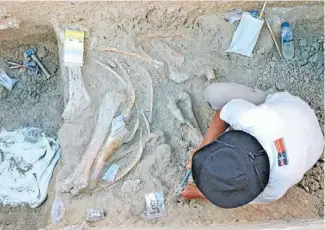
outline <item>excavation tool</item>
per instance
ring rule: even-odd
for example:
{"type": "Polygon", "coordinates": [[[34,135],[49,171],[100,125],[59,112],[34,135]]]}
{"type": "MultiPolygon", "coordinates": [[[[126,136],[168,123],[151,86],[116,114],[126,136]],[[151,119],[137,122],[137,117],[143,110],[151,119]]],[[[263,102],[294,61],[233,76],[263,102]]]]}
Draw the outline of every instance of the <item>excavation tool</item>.
{"type": "Polygon", "coordinates": [[[276,38],[272,29],[268,21],[266,21],[266,24],[268,28],[272,39],[275,45],[279,55],[282,60],[283,58],[283,57],[278,44],[276,38]]]}
{"type": "Polygon", "coordinates": [[[20,68],[27,69],[27,67],[21,64],[13,62],[8,61],[7,63],[10,65],[9,69],[15,69],[20,68]]]}
{"type": "Polygon", "coordinates": [[[190,176],[192,172],[191,169],[188,169],[180,184],[177,187],[175,191],[176,193],[176,198],[178,199],[180,195],[180,194],[182,191],[190,176]]]}
{"type": "Polygon", "coordinates": [[[46,75],[47,79],[48,79],[52,76],[49,73],[39,60],[36,55],[37,49],[35,48],[31,48],[27,49],[24,53],[25,60],[26,58],[27,60],[30,56],[33,59],[42,70],[45,75],[46,75]]]}
{"type": "Polygon", "coordinates": [[[14,62],[8,61],[7,63],[9,64],[9,68],[12,69],[27,69],[33,71],[34,74],[38,74],[38,67],[36,62],[32,61],[24,61],[23,64],[21,64],[14,62]]]}

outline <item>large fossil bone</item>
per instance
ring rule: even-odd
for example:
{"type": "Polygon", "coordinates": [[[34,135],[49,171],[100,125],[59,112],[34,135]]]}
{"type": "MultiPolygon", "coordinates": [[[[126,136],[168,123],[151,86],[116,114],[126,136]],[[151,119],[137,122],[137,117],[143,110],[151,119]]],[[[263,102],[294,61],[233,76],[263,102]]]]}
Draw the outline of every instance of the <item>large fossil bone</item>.
{"type": "Polygon", "coordinates": [[[91,101],[89,95],[83,82],[82,76],[81,69],[80,67],[66,67],[66,73],[68,73],[69,79],[68,85],[69,89],[69,97],[68,102],[62,115],[62,117],[66,120],[74,120],[82,111],[88,107],[91,101]]]}
{"type": "Polygon", "coordinates": [[[104,141],[107,136],[110,126],[112,120],[122,100],[121,95],[113,92],[108,92],[103,99],[100,106],[98,120],[95,129],[94,133],[81,162],[73,172],[66,180],[62,188],[61,187],[62,192],[71,192],[71,194],[76,195],[83,189],[88,186],[88,182],[93,164],[104,141]]]}
{"type": "Polygon", "coordinates": [[[159,57],[165,61],[167,63],[169,71],[169,78],[177,83],[181,83],[187,80],[190,77],[182,70],[184,70],[183,65],[185,58],[181,53],[179,53],[170,47],[165,43],[158,39],[156,39],[151,41],[151,43],[155,52],[158,53],[159,57]]]}
{"type": "MultiPolygon", "coordinates": [[[[104,144],[98,153],[96,162],[94,163],[93,168],[91,175],[91,179],[90,188],[93,189],[96,187],[98,182],[105,170],[109,159],[116,150],[120,148],[123,144],[128,142],[132,140],[139,126],[139,117],[135,124],[132,132],[130,133],[126,126],[125,122],[129,122],[132,114],[132,110],[135,104],[135,90],[132,82],[129,76],[121,65],[117,62],[115,62],[122,71],[124,75],[128,79],[128,83],[124,83],[127,85],[130,97],[131,98],[123,114],[113,119],[111,130],[109,135],[104,144]]],[[[112,73],[119,79],[124,81],[124,79],[108,66],[98,61],[95,62],[99,64],[107,69],[112,73]]]]}

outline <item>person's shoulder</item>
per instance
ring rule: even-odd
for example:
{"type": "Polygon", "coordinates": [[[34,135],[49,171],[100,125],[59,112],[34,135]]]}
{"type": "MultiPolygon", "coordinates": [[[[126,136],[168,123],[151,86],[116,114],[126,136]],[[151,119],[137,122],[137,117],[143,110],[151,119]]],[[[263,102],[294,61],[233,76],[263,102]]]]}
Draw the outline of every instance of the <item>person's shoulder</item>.
{"type": "Polygon", "coordinates": [[[223,107],[221,110],[220,117],[221,119],[230,125],[234,127],[235,124],[239,124],[240,122],[243,118],[245,116],[257,106],[245,100],[241,99],[233,99],[225,105],[223,107]]]}
{"type": "Polygon", "coordinates": [[[284,91],[286,92],[278,92],[268,95],[266,99],[266,104],[274,102],[283,102],[300,103],[305,103],[300,97],[296,96],[293,95],[288,92],[284,91]]]}

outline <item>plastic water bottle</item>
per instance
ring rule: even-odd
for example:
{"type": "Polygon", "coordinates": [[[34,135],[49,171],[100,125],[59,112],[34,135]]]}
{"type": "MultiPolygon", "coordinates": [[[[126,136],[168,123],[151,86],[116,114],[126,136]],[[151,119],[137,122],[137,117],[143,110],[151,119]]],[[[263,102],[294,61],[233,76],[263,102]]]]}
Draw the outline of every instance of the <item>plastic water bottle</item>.
{"type": "Polygon", "coordinates": [[[282,51],[283,57],[288,60],[293,58],[294,56],[294,46],[293,33],[288,22],[283,22],[282,25],[282,37],[281,35],[282,51]]]}

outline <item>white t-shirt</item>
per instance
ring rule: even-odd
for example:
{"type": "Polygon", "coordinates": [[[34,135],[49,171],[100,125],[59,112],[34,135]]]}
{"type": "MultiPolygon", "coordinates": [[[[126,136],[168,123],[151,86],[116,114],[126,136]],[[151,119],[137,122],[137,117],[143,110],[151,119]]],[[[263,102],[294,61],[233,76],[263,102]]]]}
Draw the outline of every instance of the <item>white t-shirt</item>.
{"type": "Polygon", "coordinates": [[[267,203],[281,198],[286,192],[290,188],[299,182],[303,176],[318,160],[322,152],[324,144],[324,138],[314,111],[301,99],[286,92],[280,92],[268,96],[264,104],[257,106],[251,103],[241,99],[236,99],[232,100],[223,107],[221,111],[221,119],[230,125],[233,129],[243,131],[255,137],[263,147],[268,154],[270,165],[270,176],[269,181],[265,189],[252,203],[267,203]]]}

